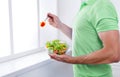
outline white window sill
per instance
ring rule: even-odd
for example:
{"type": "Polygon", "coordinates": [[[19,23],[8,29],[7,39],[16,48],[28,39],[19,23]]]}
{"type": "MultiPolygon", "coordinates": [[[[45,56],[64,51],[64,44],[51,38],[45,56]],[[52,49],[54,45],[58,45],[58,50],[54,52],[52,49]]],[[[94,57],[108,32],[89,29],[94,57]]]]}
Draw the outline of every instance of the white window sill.
{"type": "Polygon", "coordinates": [[[25,57],[20,58],[10,61],[2,63],[0,63],[0,77],[6,76],[10,74],[17,72],[15,71],[20,71],[21,70],[29,67],[42,62],[47,60],[50,59],[48,54],[47,51],[43,51],[43,52],[36,53],[28,56],[23,56],[25,57]]]}

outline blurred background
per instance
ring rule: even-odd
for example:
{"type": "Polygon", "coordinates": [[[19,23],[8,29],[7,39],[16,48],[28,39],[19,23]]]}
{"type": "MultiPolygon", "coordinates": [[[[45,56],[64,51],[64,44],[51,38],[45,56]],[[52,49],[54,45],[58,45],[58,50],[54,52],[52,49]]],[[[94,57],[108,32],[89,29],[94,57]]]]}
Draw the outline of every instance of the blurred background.
{"type": "MultiPolygon", "coordinates": [[[[73,65],[58,62],[49,60],[48,55],[47,57],[47,61],[45,56],[41,55],[40,53],[46,50],[44,50],[44,49],[46,41],[54,40],[55,39],[59,39],[65,41],[71,48],[72,42],[71,44],[71,40],[58,30],[52,27],[46,21],[46,26],[42,28],[41,26],[40,28],[40,22],[44,20],[47,16],[47,13],[52,13],[58,16],[62,22],[63,22],[69,26],[72,27],[73,22],[74,18],[80,7],[81,1],[82,0],[74,0],[76,1],[70,0],[0,0],[0,70],[0,77],[73,77],[72,66],[73,65]],[[33,58],[35,57],[35,64],[31,64],[34,60],[33,58]],[[26,61],[25,62],[21,62],[24,60],[19,59],[22,58],[26,61]],[[42,62],[38,61],[45,58],[42,62]],[[27,55],[31,57],[28,59],[27,55]],[[23,57],[27,57],[27,60],[26,58],[24,59],[23,57]],[[32,56],[34,55],[32,54],[38,54],[36,55],[32,56]],[[14,66],[15,63],[17,66],[14,66]],[[1,69],[5,69],[3,70],[1,70],[1,69]],[[37,62],[36,59],[38,60],[37,62]],[[20,68],[19,66],[20,63],[20,68]]],[[[120,76],[119,71],[120,73],[120,63],[116,63],[118,64],[111,64],[113,69],[114,77],[118,77],[120,76]]],[[[111,0],[116,8],[119,17],[120,19],[120,1],[118,0],[111,0]]],[[[48,54],[46,52],[45,55],[47,55],[48,54]]]]}

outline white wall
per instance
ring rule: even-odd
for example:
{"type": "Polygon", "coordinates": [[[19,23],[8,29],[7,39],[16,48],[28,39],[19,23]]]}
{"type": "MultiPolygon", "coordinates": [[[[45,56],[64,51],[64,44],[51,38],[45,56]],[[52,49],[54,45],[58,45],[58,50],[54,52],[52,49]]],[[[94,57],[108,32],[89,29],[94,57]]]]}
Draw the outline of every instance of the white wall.
{"type": "Polygon", "coordinates": [[[81,1],[82,0],[74,0],[76,1],[70,0],[58,0],[58,15],[63,22],[69,26],[72,26],[72,24],[74,17],[79,9],[81,1]]]}
{"type": "MultiPolygon", "coordinates": [[[[81,1],[82,0],[74,0],[76,1],[70,0],[58,0],[58,15],[62,22],[66,24],[71,27],[72,27],[72,25],[74,17],[79,9],[81,1]]],[[[66,42],[71,43],[71,40],[62,33],[60,31],[60,39],[63,40],[68,41],[66,42]]]]}

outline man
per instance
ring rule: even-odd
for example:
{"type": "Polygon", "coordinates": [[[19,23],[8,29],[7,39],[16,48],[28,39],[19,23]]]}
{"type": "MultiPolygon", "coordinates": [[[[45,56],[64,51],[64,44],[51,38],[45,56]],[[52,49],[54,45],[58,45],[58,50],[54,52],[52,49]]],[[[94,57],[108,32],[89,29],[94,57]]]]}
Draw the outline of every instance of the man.
{"type": "Polygon", "coordinates": [[[59,61],[73,64],[74,77],[112,77],[112,73],[111,68],[109,64],[110,63],[118,62],[120,59],[120,44],[118,26],[118,18],[114,7],[110,1],[108,0],[87,0],[81,4],[81,7],[79,12],[77,13],[76,18],[74,22],[73,29],[64,24],[60,21],[58,17],[50,13],[48,14],[50,26],[51,25],[61,31],[71,39],[72,39],[73,44],[72,53],[73,56],[66,55],[62,55],[50,54],[50,56],[51,58],[59,61]]]}

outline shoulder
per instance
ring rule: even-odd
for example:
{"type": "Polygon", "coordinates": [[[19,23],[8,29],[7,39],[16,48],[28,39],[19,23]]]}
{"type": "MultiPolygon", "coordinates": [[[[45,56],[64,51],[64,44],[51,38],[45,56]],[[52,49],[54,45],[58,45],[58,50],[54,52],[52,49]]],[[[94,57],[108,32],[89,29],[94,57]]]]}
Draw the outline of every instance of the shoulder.
{"type": "Polygon", "coordinates": [[[118,17],[116,10],[113,4],[110,0],[97,0],[93,5],[91,8],[91,10],[95,16],[106,17],[112,17],[110,16],[114,17],[118,17]]]}
{"type": "Polygon", "coordinates": [[[116,11],[114,6],[112,2],[109,0],[97,0],[93,6],[91,7],[93,7],[95,11],[102,11],[100,10],[107,11],[112,11],[110,12],[115,11],[116,11]]]}

